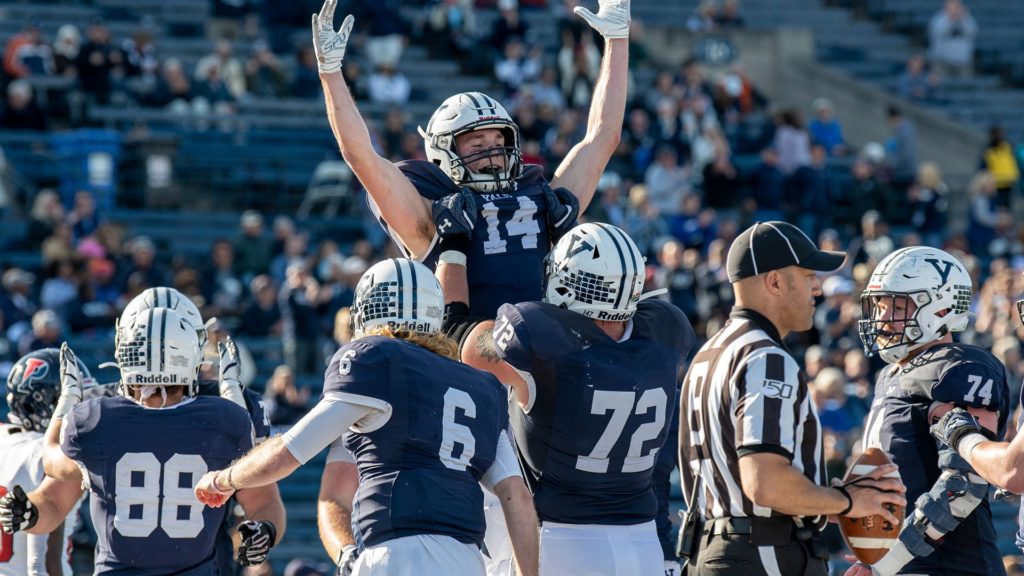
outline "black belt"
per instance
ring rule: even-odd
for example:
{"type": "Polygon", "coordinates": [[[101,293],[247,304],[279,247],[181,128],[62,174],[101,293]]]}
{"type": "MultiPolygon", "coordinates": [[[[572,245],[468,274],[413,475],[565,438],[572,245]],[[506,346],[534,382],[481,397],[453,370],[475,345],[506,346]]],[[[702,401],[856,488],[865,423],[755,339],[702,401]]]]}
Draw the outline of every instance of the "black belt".
{"type": "Polygon", "coordinates": [[[821,541],[820,533],[815,527],[798,525],[797,519],[790,517],[722,517],[705,520],[702,534],[706,537],[721,535],[741,535],[750,537],[751,543],[758,545],[780,546],[793,542],[804,542],[821,541]]]}

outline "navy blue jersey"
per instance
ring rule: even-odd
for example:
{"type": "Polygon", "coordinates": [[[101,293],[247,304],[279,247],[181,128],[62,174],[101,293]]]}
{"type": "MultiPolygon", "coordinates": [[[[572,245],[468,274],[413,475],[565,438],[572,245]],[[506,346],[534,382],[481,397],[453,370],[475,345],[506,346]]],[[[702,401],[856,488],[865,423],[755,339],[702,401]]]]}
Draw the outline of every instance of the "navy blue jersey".
{"type": "Polygon", "coordinates": [[[404,536],[420,534],[446,535],[465,543],[481,544],[485,528],[480,480],[494,461],[499,436],[507,428],[508,418],[505,406],[506,390],[493,376],[434,353],[414,343],[372,335],[347,344],[334,355],[325,373],[324,397],[335,395],[347,401],[381,408],[378,416],[370,422],[359,421],[345,436],[345,444],[355,458],[359,474],[356,523],[367,547],[404,536]]]}
{"type": "MultiPolygon", "coordinates": [[[[257,445],[268,439],[271,434],[271,424],[262,395],[244,386],[242,389],[246,407],[252,423],[255,443],[257,445]]],[[[201,396],[220,397],[219,383],[215,381],[201,381],[198,389],[201,396]]]]}
{"type": "MultiPolygon", "coordinates": [[[[875,397],[865,428],[865,447],[878,447],[885,451],[899,468],[901,478],[907,489],[907,501],[912,506],[922,494],[931,490],[941,473],[938,463],[942,452],[951,449],[936,442],[930,434],[928,413],[934,403],[950,403],[963,407],[983,408],[998,413],[999,437],[1003,435],[1009,411],[1009,393],[1005,369],[999,361],[986,350],[962,344],[941,344],[929,348],[912,359],[906,367],[889,366],[879,374],[875,389],[875,397]]],[[[913,560],[904,567],[904,574],[981,574],[1004,573],[989,503],[986,499],[954,530],[949,532],[931,555],[913,560]]]]}
{"type": "Polygon", "coordinates": [[[218,574],[214,551],[214,539],[228,508],[209,508],[196,501],[193,490],[202,475],[211,470],[223,469],[252,447],[252,427],[248,415],[232,402],[219,398],[199,397],[165,409],[147,409],[124,397],[92,399],[75,406],[64,421],[61,444],[66,455],[88,471],[91,513],[98,537],[95,566],[97,574],[151,575],[168,574],[196,576],[218,574]]]}
{"type": "Polygon", "coordinates": [[[677,390],[677,377],[696,338],[687,318],[675,307],[658,299],[641,302],[631,324],[629,337],[620,343],[610,338],[587,317],[546,303],[532,302],[501,306],[493,333],[498,355],[532,381],[532,403],[523,409],[513,398],[510,422],[529,488],[533,491],[538,516],[543,520],[575,524],[628,525],[654,520],[658,505],[652,482],[657,456],[666,438],[677,390]]]}
{"type": "MultiPolygon", "coordinates": [[[[470,253],[466,256],[471,315],[493,318],[499,306],[504,303],[537,300],[541,299],[544,274],[544,260],[551,247],[546,218],[546,207],[542,187],[546,183],[540,166],[528,164],[512,190],[498,193],[477,193],[478,206],[470,253]]],[[[396,164],[425,199],[434,200],[459,191],[459,187],[435,165],[427,161],[411,160],[396,164]]],[[[435,242],[433,250],[421,260],[432,270],[435,266],[440,252],[435,242]]],[[[385,222],[377,215],[381,225],[390,232],[385,222]]],[[[393,237],[396,244],[403,248],[397,237],[393,237]]]]}

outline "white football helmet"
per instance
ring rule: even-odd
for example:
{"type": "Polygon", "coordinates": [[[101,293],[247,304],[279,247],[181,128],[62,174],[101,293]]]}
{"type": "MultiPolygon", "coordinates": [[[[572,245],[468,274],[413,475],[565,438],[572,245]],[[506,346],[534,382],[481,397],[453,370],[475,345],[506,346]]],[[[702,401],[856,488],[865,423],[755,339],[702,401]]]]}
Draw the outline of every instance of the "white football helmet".
{"type": "Polygon", "coordinates": [[[131,318],[142,312],[153,308],[162,307],[174,310],[181,316],[195,329],[199,340],[200,350],[204,349],[207,342],[207,329],[198,309],[190,299],[176,289],[169,287],[153,287],[145,290],[131,300],[122,313],[118,323],[120,327],[126,326],[131,318]]]}
{"type": "Polygon", "coordinates": [[[900,249],[890,254],[877,265],[861,298],[862,318],[859,322],[859,333],[867,355],[877,353],[888,363],[896,363],[906,358],[913,351],[950,333],[964,331],[968,325],[972,286],[971,277],[961,263],[941,249],[920,246],[900,249]]]}
{"type": "Polygon", "coordinates": [[[585,223],[572,229],[561,238],[547,258],[544,301],[579,313],[594,320],[625,321],[634,316],[639,300],[661,293],[654,292],[641,296],[645,279],[645,260],[635,244],[626,233],[613,225],[601,223],[585,223]]]}
{"type": "Polygon", "coordinates": [[[367,329],[388,324],[394,329],[401,329],[422,333],[433,333],[441,330],[444,310],[444,296],[439,282],[427,267],[417,262],[405,259],[389,259],[377,263],[365,272],[356,287],[354,300],[351,310],[354,337],[358,338],[364,335],[367,329]]]}
{"type": "Polygon", "coordinates": [[[519,129],[503,106],[492,98],[480,92],[466,92],[452,96],[443,102],[431,116],[426,131],[418,127],[418,132],[424,139],[427,159],[436,165],[458,185],[467,187],[482,193],[490,193],[511,187],[522,172],[522,165],[519,129]],[[455,144],[455,136],[479,129],[497,129],[503,131],[505,142],[504,149],[489,149],[465,156],[460,155],[455,144]],[[468,165],[484,158],[498,156],[503,154],[505,158],[504,170],[497,169],[491,174],[470,172],[468,165]]]}
{"type": "Polygon", "coordinates": [[[120,326],[121,333],[115,352],[116,363],[121,373],[121,394],[132,399],[131,386],[187,386],[187,396],[192,397],[198,393],[197,381],[202,355],[196,331],[192,325],[173,309],[156,307],[134,315],[120,326]]]}

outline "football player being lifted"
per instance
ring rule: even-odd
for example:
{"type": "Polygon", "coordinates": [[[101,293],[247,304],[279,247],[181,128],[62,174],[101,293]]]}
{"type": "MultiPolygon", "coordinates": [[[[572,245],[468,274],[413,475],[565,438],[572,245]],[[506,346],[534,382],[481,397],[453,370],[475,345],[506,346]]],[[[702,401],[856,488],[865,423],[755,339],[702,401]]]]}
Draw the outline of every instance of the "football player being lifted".
{"type": "MultiPolygon", "coordinates": [[[[195,328],[173,310],[153,307],[122,325],[115,356],[121,375],[119,396],[80,401],[63,414],[60,443],[65,460],[52,463],[61,480],[48,476],[38,488],[27,494],[19,485],[0,500],[0,526],[6,532],[48,533],[61,523],[85,490],[91,491],[90,510],[98,535],[95,574],[156,575],[171,574],[218,575],[214,537],[223,522],[224,510],[208,510],[194,497],[193,488],[207,470],[224,467],[252,447],[252,428],[247,412],[231,402],[217,397],[197,397],[197,374],[201,357],[195,328]]],[[[262,563],[284,528],[269,521],[264,511],[241,490],[236,497],[252,522],[238,551],[252,564],[262,563]]],[[[62,391],[55,415],[68,405],[67,396],[81,397],[82,375],[73,354],[66,344],[62,347],[60,368],[62,391]]]]}
{"type": "Polygon", "coordinates": [[[318,404],[291,429],[267,442],[231,466],[206,474],[196,489],[197,496],[210,506],[220,506],[233,491],[282,479],[325,448],[353,454],[359,471],[358,526],[365,547],[353,564],[346,555],[342,573],[439,576],[483,576],[486,567],[480,550],[484,529],[481,485],[499,495],[508,524],[520,576],[537,575],[537,522],[532,503],[506,432],[508,421],[504,390],[492,376],[457,362],[456,344],[442,333],[443,296],[438,282],[424,265],[405,259],[389,259],[371,266],[358,283],[352,310],[355,339],[338,350],[326,370],[323,396],[318,404]]]}
{"type": "MultiPolygon", "coordinates": [[[[61,393],[60,374],[60,351],[52,348],[30,352],[15,363],[8,375],[6,400],[10,410],[8,417],[10,424],[0,424],[0,496],[9,493],[14,486],[21,486],[23,490],[34,490],[44,480],[43,459],[44,435],[61,393]]],[[[68,540],[74,528],[77,506],[69,514],[69,521],[58,525],[51,534],[0,533],[0,576],[25,576],[41,574],[71,574],[68,555],[68,540]]],[[[78,369],[83,378],[83,387],[93,382],[88,370],[79,360],[78,369]]]]}
{"type": "Polygon", "coordinates": [[[907,490],[908,516],[896,545],[875,565],[856,564],[847,574],[1004,574],[988,499],[989,484],[954,450],[936,441],[927,433],[930,423],[955,406],[976,413],[994,437],[1002,437],[1009,412],[1007,375],[1003,366],[991,353],[976,347],[953,342],[953,333],[967,329],[972,282],[962,263],[946,252],[930,247],[909,247],[893,252],[877,265],[862,296],[863,315],[858,327],[867,355],[877,354],[889,364],[877,377],[874,400],[865,427],[863,446],[881,448],[898,467],[907,490]]]}
{"type": "Polygon", "coordinates": [[[635,574],[660,576],[664,571],[662,550],[655,524],[658,503],[652,482],[658,453],[665,442],[676,399],[677,381],[696,336],[682,311],[667,302],[641,295],[645,277],[643,256],[625,232],[609,224],[587,223],[570,230],[556,245],[548,261],[544,301],[502,305],[491,337],[470,343],[489,361],[488,368],[515,391],[510,395],[511,429],[541,523],[541,573],[554,576],[635,574]]]}

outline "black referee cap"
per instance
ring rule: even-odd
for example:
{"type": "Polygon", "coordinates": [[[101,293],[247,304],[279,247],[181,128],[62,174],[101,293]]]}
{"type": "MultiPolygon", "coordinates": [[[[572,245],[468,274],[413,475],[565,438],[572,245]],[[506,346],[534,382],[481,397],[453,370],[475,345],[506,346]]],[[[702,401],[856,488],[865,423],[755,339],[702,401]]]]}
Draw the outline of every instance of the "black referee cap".
{"type": "Polygon", "coordinates": [[[730,247],[727,258],[727,270],[730,282],[734,283],[742,279],[793,265],[812,270],[823,272],[831,272],[842,266],[846,256],[845,252],[824,251],[819,249],[810,238],[797,227],[782,221],[757,222],[740,234],[730,247]]]}

